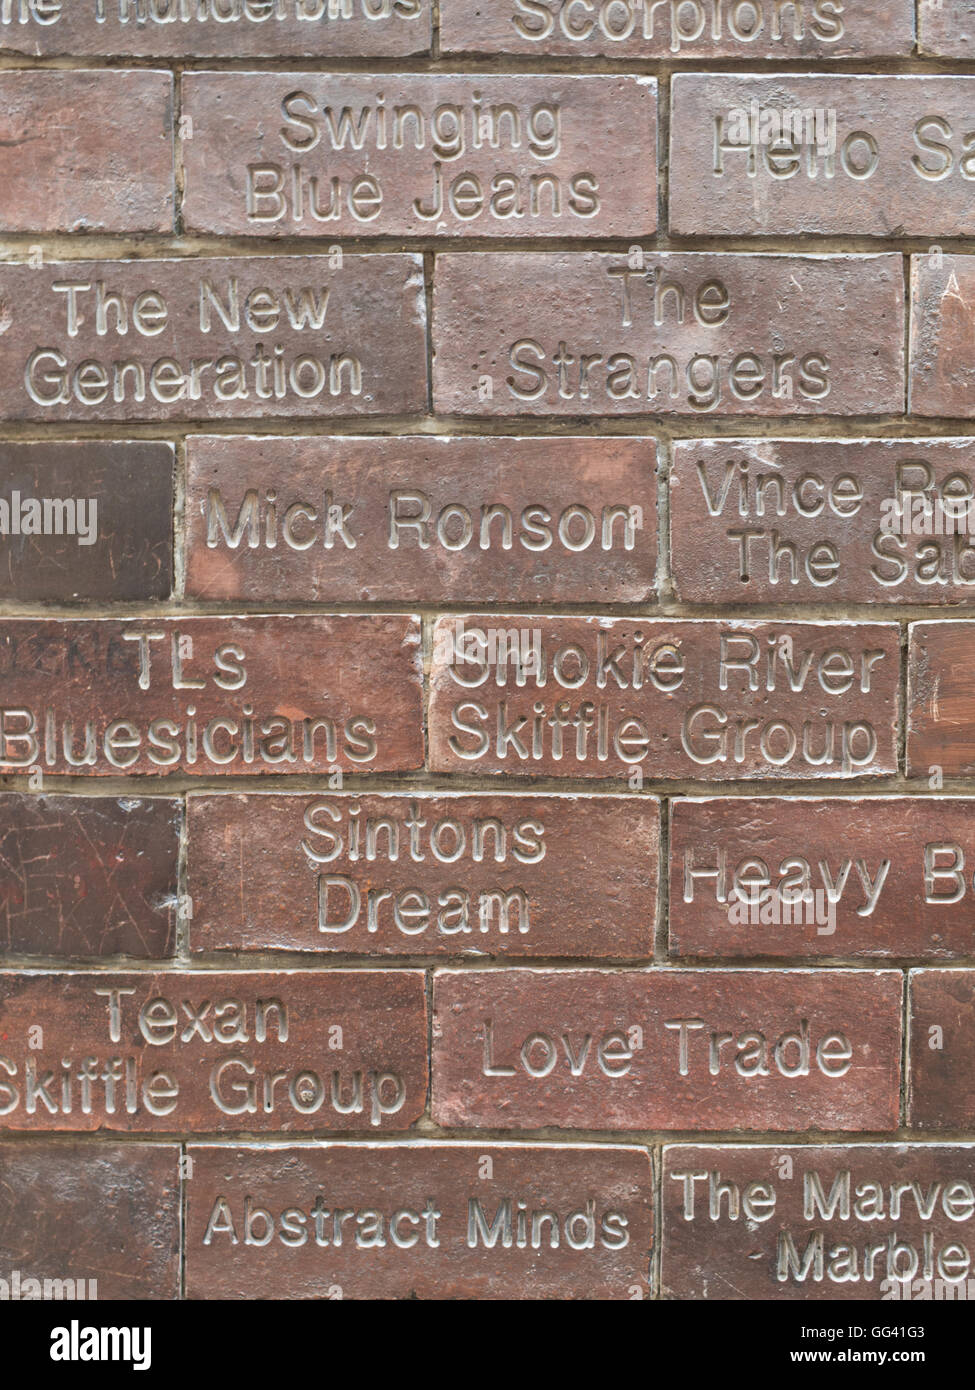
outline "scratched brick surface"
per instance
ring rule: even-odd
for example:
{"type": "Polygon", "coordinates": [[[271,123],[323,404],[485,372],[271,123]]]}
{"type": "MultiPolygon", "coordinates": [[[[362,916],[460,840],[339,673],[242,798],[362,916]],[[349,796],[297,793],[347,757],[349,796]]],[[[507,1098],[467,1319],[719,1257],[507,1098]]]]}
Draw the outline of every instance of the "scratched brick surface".
{"type": "Polygon", "coordinates": [[[455,602],[462,601],[638,602],[653,596],[657,554],[656,441],[651,439],[327,438],[211,438],[191,438],[188,444],[186,593],[202,600],[455,602]]]}
{"type": "Polygon", "coordinates": [[[436,771],[547,776],[624,777],[637,767],[654,777],[721,781],[767,777],[803,778],[889,775],[896,770],[898,632],[893,624],[774,624],[508,615],[502,618],[480,615],[440,618],[435,628],[429,716],[430,764],[436,771]]]}
{"type": "Polygon", "coordinates": [[[101,602],[169,598],[173,578],[173,523],[174,450],[163,442],[101,441],[2,442],[0,450],[0,601],[101,602]]]}
{"type": "Polygon", "coordinates": [[[441,43],[444,51],[501,54],[556,55],[571,59],[612,58],[621,61],[664,57],[698,61],[713,58],[740,60],[892,56],[911,53],[915,16],[908,0],[866,0],[855,5],[811,3],[807,0],[787,7],[760,0],[741,6],[726,7],[716,0],[690,5],[678,0],[637,0],[629,5],[607,0],[441,0],[441,43]]]}
{"type": "Polygon", "coordinates": [[[10,0],[0,10],[0,51],[46,57],[65,55],[110,55],[186,58],[202,57],[287,56],[343,57],[412,55],[429,52],[431,37],[431,0],[350,0],[337,6],[329,0],[172,0],[10,0]]]}
{"type": "Polygon", "coordinates": [[[653,953],[660,804],[650,798],[509,795],[443,796],[414,793],[396,796],[300,795],[192,796],[188,802],[188,889],[194,905],[190,940],[194,951],[277,948],[363,955],[458,955],[616,957],[646,958],[653,953]]]}
{"type": "Polygon", "coordinates": [[[250,1298],[256,1287],[273,1287],[285,1298],[562,1299],[620,1300],[649,1295],[653,1216],[650,1155],[644,1148],[613,1146],[412,1143],[354,1146],[335,1144],[266,1148],[193,1145],[188,1152],[196,1164],[187,1213],[187,1296],[191,1298],[250,1298]]]}
{"type": "Polygon", "coordinates": [[[334,770],[402,770],[420,767],[423,759],[417,620],[406,616],[319,617],[140,619],[138,620],[0,620],[0,770],[8,775],[38,770],[89,775],[241,772],[274,774],[334,770]]]}
{"type": "Polygon", "coordinates": [[[970,58],[975,52],[975,4],[970,0],[940,0],[939,4],[920,4],[919,9],[919,23],[918,27],[919,47],[922,53],[952,58],[970,58]]]}
{"type": "Polygon", "coordinates": [[[175,192],[173,154],[173,79],[168,72],[134,71],[66,72],[6,72],[0,73],[0,185],[4,190],[0,214],[1,231],[94,232],[172,232],[175,192]],[[132,127],[138,126],[138,138],[133,140],[132,127]]]}
{"type": "Polygon", "coordinates": [[[47,1139],[16,1143],[0,1142],[0,1290],[4,1299],[79,1298],[106,1300],[156,1300],[177,1298],[180,1265],[178,1147],[173,1144],[90,1145],[47,1139]]]}
{"type": "Polygon", "coordinates": [[[917,1279],[947,1283],[946,1297],[963,1297],[972,1269],[971,1224],[975,1215],[975,1145],[856,1144],[839,1146],[669,1146],[664,1149],[662,1232],[662,1297],[669,1299],[702,1300],[889,1300],[917,1279]]]}
{"type": "Polygon", "coordinates": [[[919,970],[911,973],[909,986],[910,1086],[909,1122],[919,1130],[971,1130],[975,1120],[975,970],[957,968],[919,970]]]}
{"type": "Polygon", "coordinates": [[[624,256],[601,253],[446,254],[437,258],[434,285],[434,405],[441,414],[467,416],[537,416],[734,415],[781,416],[886,414],[903,410],[903,272],[898,256],[758,257],[739,254],[639,253],[643,268],[634,268],[624,256]]]}
{"type": "Polygon", "coordinates": [[[182,110],[193,122],[194,136],[185,153],[185,221],[194,230],[254,236],[424,235],[447,236],[629,236],[651,234],[657,226],[655,79],[629,76],[399,76],[391,84],[388,75],[327,77],[314,73],[261,74],[253,73],[189,73],[184,80],[182,110]]]}
{"type": "Polygon", "coordinates": [[[422,971],[318,972],[291,971],[111,973],[0,971],[0,1022],[4,1036],[0,1058],[0,1110],[6,1130],[80,1132],[365,1131],[409,1129],[423,1110],[426,1087],[426,1013],[422,971]]]}
{"type": "Polygon", "coordinates": [[[153,799],[36,795],[0,794],[0,952],[8,956],[93,957],[121,955],[160,959],[174,954],[178,881],[179,802],[171,799],[153,799]]]}
{"type": "Polygon", "coordinates": [[[524,1129],[550,1127],[620,1130],[884,1130],[897,1124],[900,1065],[902,975],[896,971],[694,971],[660,970],[619,972],[508,970],[439,972],[435,976],[432,1076],[432,1116],[443,1126],[524,1129]]]}
{"type": "Polygon", "coordinates": [[[678,798],[670,803],[670,950],[674,956],[726,958],[741,957],[852,957],[935,958],[968,957],[971,953],[971,864],[975,859],[975,803],[960,797],[873,797],[867,798],[678,798]]]}
{"type": "Polygon", "coordinates": [[[412,255],[86,261],[41,266],[0,265],[0,420],[97,422],[376,414],[419,411],[425,404],[424,299],[420,261],[412,255]]]}
{"type": "Polygon", "coordinates": [[[911,624],[910,632],[908,683],[907,763],[909,776],[932,779],[928,785],[937,786],[936,777],[968,777],[975,771],[975,701],[971,680],[972,662],[975,657],[975,622],[955,621],[911,624]]]}
{"type": "Polygon", "coordinates": [[[937,605],[970,603],[975,592],[975,553],[969,521],[975,497],[975,440],[965,438],[884,440],[683,439],[674,443],[670,481],[671,553],[675,587],[684,602],[703,604],[810,602],[937,605]]]}
{"type": "Polygon", "coordinates": [[[972,234],[975,224],[967,188],[973,172],[968,154],[975,134],[970,117],[975,80],[970,77],[776,75],[756,77],[725,73],[674,77],[671,131],[669,224],[672,234],[745,235],[827,233],[876,236],[950,236],[972,234]]]}
{"type": "Polygon", "coordinates": [[[949,255],[934,250],[927,255],[911,256],[909,410],[922,417],[940,416],[970,418],[975,410],[975,340],[972,333],[972,305],[975,300],[975,256],[949,255]]]}

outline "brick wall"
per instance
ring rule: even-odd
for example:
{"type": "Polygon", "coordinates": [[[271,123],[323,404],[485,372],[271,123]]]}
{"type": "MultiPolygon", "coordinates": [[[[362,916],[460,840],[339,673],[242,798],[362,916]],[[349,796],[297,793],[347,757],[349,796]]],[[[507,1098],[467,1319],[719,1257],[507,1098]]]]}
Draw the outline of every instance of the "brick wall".
{"type": "Polygon", "coordinates": [[[958,1295],[975,1281],[975,951],[972,947],[975,585],[975,337],[973,12],[966,0],[686,0],[337,0],[4,0],[0,5],[0,954],[0,1281],[96,1279],[101,1298],[867,1298],[958,1295]]]}

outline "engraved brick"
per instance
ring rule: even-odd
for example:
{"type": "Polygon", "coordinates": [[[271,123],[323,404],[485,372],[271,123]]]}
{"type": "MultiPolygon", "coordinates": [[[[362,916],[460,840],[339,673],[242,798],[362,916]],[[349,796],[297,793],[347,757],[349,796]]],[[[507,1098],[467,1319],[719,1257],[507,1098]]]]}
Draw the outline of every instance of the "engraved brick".
{"type": "Polygon", "coordinates": [[[188,803],[188,885],[193,904],[192,949],[199,951],[276,948],[364,955],[462,955],[611,958],[652,957],[656,903],[659,802],[623,796],[435,795],[415,792],[401,795],[252,795],[191,796],[188,803]]]}
{"type": "Polygon", "coordinates": [[[975,698],[972,691],[971,675],[975,654],[975,622],[951,621],[912,624],[910,630],[908,681],[907,767],[909,776],[928,778],[932,789],[939,790],[943,777],[968,776],[975,772],[975,698]]]}
{"type": "Polygon", "coordinates": [[[946,57],[971,58],[975,51],[975,3],[971,0],[939,0],[935,2],[919,4],[919,47],[921,52],[946,57]]]}
{"type": "Polygon", "coordinates": [[[160,959],[174,954],[177,883],[179,803],[175,800],[8,794],[0,795],[0,951],[15,955],[86,957],[122,955],[160,959]]]}
{"type": "Polygon", "coordinates": [[[975,232],[963,157],[973,136],[970,112],[975,91],[975,78],[954,76],[855,76],[778,74],[768,77],[724,73],[675,76],[672,93],[669,226],[673,233],[718,235],[835,233],[880,236],[952,236],[975,232]]]}
{"type": "Polygon", "coordinates": [[[188,228],[216,233],[263,236],[632,236],[653,233],[657,224],[656,157],[656,79],[631,76],[506,75],[379,75],[251,72],[186,74],[181,111],[193,122],[194,138],[185,145],[185,218],[188,228]],[[612,159],[593,157],[611,148],[612,159]]]}
{"type": "Polygon", "coordinates": [[[171,594],[173,571],[173,446],[157,442],[0,442],[0,557],[0,599],[52,601],[165,599],[171,594]]]}
{"type": "Polygon", "coordinates": [[[5,1299],[168,1300],[179,1297],[179,1148],[172,1144],[88,1144],[42,1140],[0,1144],[0,1297],[5,1299]]]}
{"type": "Polygon", "coordinates": [[[778,416],[880,414],[903,411],[903,259],[897,255],[813,257],[699,253],[653,253],[636,250],[628,257],[608,253],[448,254],[437,257],[434,293],[434,408],[447,415],[571,417],[647,415],[735,415],[778,416]]]}
{"type": "Polygon", "coordinates": [[[444,52],[502,53],[628,60],[675,57],[681,60],[864,57],[908,55],[913,50],[914,16],[910,0],[863,0],[855,5],[828,5],[805,0],[786,7],[768,0],[728,7],[715,0],[689,5],[680,0],[622,0],[464,0],[440,0],[441,46],[444,52]]]}
{"type": "Polygon", "coordinates": [[[693,778],[707,781],[755,778],[809,778],[889,775],[897,770],[899,640],[893,624],[801,623],[477,615],[439,618],[435,628],[429,718],[431,768],[440,772],[502,773],[527,776],[693,778]]]}
{"type": "Polygon", "coordinates": [[[331,255],[47,263],[42,267],[0,264],[0,380],[0,419],[87,422],[329,416],[415,412],[426,408],[425,301],[420,257],[408,255],[347,256],[336,249],[331,255]]]}
{"type": "Polygon", "coordinates": [[[975,1121],[975,970],[955,968],[911,971],[909,986],[909,1036],[910,1082],[909,1124],[920,1130],[970,1129],[975,1121]]]}
{"type": "Polygon", "coordinates": [[[426,1012],[422,971],[125,972],[0,972],[0,1012],[5,1037],[0,1055],[0,1112],[9,1131],[185,1132],[260,1131],[277,1132],[408,1130],[423,1111],[426,1091],[426,1012]]]}
{"type": "Polygon", "coordinates": [[[975,347],[972,335],[972,305],[975,294],[975,256],[946,255],[936,246],[928,254],[912,256],[911,282],[909,410],[916,415],[972,418],[975,414],[975,347]]]}
{"type": "Polygon", "coordinates": [[[432,1115],[444,1126],[514,1129],[559,1128],[613,1130],[871,1131],[896,1127],[899,1097],[901,976],[897,971],[655,970],[644,971],[526,970],[439,972],[435,975],[432,1115]]]}
{"type": "Polygon", "coordinates": [[[273,1288],[286,1299],[629,1299],[648,1297],[653,1218],[650,1157],[646,1150],[622,1146],[408,1143],[271,1147],[192,1146],[188,1151],[195,1164],[187,1211],[187,1297],[250,1300],[256,1288],[273,1288]]]}
{"type": "Polygon", "coordinates": [[[670,829],[670,948],[673,955],[693,957],[879,957],[951,958],[971,955],[971,906],[964,865],[975,859],[975,802],[959,798],[735,798],[677,799],[672,803],[670,829]],[[790,901],[790,894],[807,893],[804,903],[790,901]]]}
{"type": "Polygon", "coordinates": [[[199,438],[188,441],[186,591],[200,599],[241,598],[255,601],[640,602],[653,597],[656,562],[656,442],[650,439],[332,438],[199,438]]]}
{"type": "Polygon", "coordinates": [[[0,74],[0,185],[5,190],[0,214],[0,230],[8,232],[172,232],[175,193],[172,131],[173,78],[163,71],[7,71],[0,74]]]}
{"type": "Polygon", "coordinates": [[[673,575],[680,598],[691,604],[822,602],[944,604],[970,602],[975,586],[975,439],[795,439],[678,440],[674,445],[670,497],[673,575]]]}
{"type": "Polygon", "coordinates": [[[972,1221],[975,1216],[975,1145],[857,1144],[822,1146],[669,1146],[664,1149],[661,1289],[663,1298],[690,1300],[891,1300],[923,1297],[916,1280],[926,1281],[928,1298],[964,1298],[972,1270],[972,1221]]]}
{"type": "Polygon", "coordinates": [[[197,617],[151,620],[3,620],[0,624],[0,771],[94,775],[185,773],[197,775],[409,770],[423,765],[418,620],[404,615],[347,617],[197,617]]]}
{"type": "Polygon", "coordinates": [[[398,56],[428,53],[431,40],[431,0],[284,0],[104,0],[10,0],[0,8],[0,50],[34,56],[87,55],[193,58],[398,56]]]}

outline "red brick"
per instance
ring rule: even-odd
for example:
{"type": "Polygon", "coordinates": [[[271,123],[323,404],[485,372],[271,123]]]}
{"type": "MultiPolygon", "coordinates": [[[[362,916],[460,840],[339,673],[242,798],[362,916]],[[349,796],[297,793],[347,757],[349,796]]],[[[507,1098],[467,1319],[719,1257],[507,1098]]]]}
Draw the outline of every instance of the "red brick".
{"type": "Polygon", "coordinates": [[[173,447],[162,442],[55,441],[49,442],[0,442],[0,468],[4,480],[0,500],[0,598],[25,601],[128,600],[169,598],[173,575],[173,447]]]}
{"type": "Polygon", "coordinates": [[[351,0],[343,5],[340,17],[330,17],[328,0],[201,0],[179,0],[178,6],[161,0],[106,0],[102,7],[99,0],[12,0],[10,19],[0,21],[0,50],[36,56],[80,55],[239,58],[253,56],[362,57],[425,54],[431,43],[431,0],[389,0],[384,6],[369,0],[351,0]],[[176,10],[180,22],[172,22],[176,10]]]}
{"type": "Polygon", "coordinates": [[[876,236],[958,236],[975,231],[967,180],[960,167],[963,141],[971,138],[970,112],[975,91],[975,78],[954,76],[801,75],[789,73],[766,76],[714,73],[675,76],[672,91],[669,227],[672,233],[719,235],[805,235],[811,233],[876,236]],[[781,125],[794,116],[799,129],[781,125]]]}
{"type": "Polygon", "coordinates": [[[651,439],[413,438],[192,438],[188,445],[186,593],[202,599],[241,598],[256,601],[460,601],[641,602],[653,597],[656,561],[656,441],[651,439]],[[341,508],[330,521],[328,507],[341,508]]]}
{"type": "Polygon", "coordinates": [[[676,0],[662,6],[657,0],[636,0],[628,14],[612,0],[507,0],[440,0],[441,46],[444,52],[505,53],[628,60],[672,57],[680,60],[861,57],[909,55],[913,49],[914,7],[906,0],[861,0],[856,4],[820,5],[804,0],[789,8],[762,0],[736,9],[711,0],[692,6],[676,0]]]}
{"type": "Polygon", "coordinates": [[[0,1144],[0,1294],[0,1299],[79,1298],[91,1300],[171,1300],[179,1296],[179,1148],[174,1144],[89,1144],[42,1140],[0,1144]],[[47,1293],[42,1292],[47,1281],[72,1281],[70,1285],[50,1285],[47,1293]],[[39,1289],[26,1282],[40,1280],[39,1289]]]}
{"type": "Polygon", "coordinates": [[[161,959],[174,954],[178,870],[179,804],[176,800],[6,794],[0,795],[0,951],[13,955],[87,957],[123,955],[161,959]]]}
{"type": "Polygon", "coordinates": [[[418,621],[405,615],[348,617],[191,617],[174,619],[0,620],[0,770],[91,775],[158,774],[179,770],[197,776],[236,772],[267,774],[414,769],[423,762],[418,621]]]}
{"type": "Polygon", "coordinates": [[[975,498],[975,439],[753,439],[676,441],[670,495],[673,573],[677,589],[684,602],[728,604],[807,601],[820,602],[945,604],[969,602],[975,585],[975,548],[967,531],[969,501],[975,498]]]}
{"type": "Polygon", "coordinates": [[[188,73],[183,80],[182,112],[193,121],[193,139],[185,144],[185,222],[189,228],[226,235],[293,236],[630,237],[652,233],[657,227],[656,142],[656,79],[631,76],[416,74],[188,73]],[[356,136],[336,124],[344,111],[355,122],[356,136]],[[594,157],[611,147],[614,158],[594,157]]]}
{"type": "Polygon", "coordinates": [[[0,213],[0,232],[172,232],[175,193],[172,126],[173,112],[173,78],[166,72],[107,70],[86,72],[50,71],[0,72],[0,185],[5,190],[0,213]]]}
{"type": "Polygon", "coordinates": [[[970,1130],[975,1122],[975,969],[928,969],[911,972],[909,987],[910,1125],[920,1130],[970,1130]]]}
{"type": "Polygon", "coordinates": [[[422,971],[173,971],[162,973],[0,972],[0,1010],[4,1032],[0,1057],[0,1116],[9,1131],[183,1132],[262,1131],[274,1132],[407,1130],[423,1111],[426,1091],[426,1012],[422,971]]]}
{"type": "Polygon", "coordinates": [[[968,776],[975,772],[975,695],[972,691],[971,675],[975,654],[975,622],[960,621],[913,623],[910,629],[908,676],[907,763],[909,776],[927,778],[933,790],[939,790],[943,778],[968,776]]]}
{"type": "Polygon", "coordinates": [[[955,58],[971,58],[975,52],[975,4],[970,0],[934,0],[919,5],[919,48],[922,53],[955,58]]]}
{"type": "Polygon", "coordinates": [[[975,380],[975,349],[973,345],[971,304],[975,291],[975,256],[944,255],[936,246],[929,253],[912,257],[911,283],[909,409],[915,415],[971,418],[975,409],[972,387],[975,380]]]}
{"type": "Polygon", "coordinates": [[[434,294],[434,405],[445,415],[568,417],[665,415],[840,416],[903,411],[903,275],[900,255],[803,257],[700,253],[640,253],[644,268],[635,269],[618,253],[447,254],[437,257],[434,294]]]}
{"type": "Polygon", "coordinates": [[[951,958],[971,955],[971,906],[962,866],[975,858],[975,802],[958,798],[743,798],[675,799],[670,819],[670,950],[677,957],[877,957],[951,958]],[[780,894],[807,885],[816,896],[808,906],[784,903],[780,894]],[[758,895],[758,905],[746,904],[736,891],[758,895]]]}
{"type": "Polygon", "coordinates": [[[655,968],[647,971],[527,970],[440,972],[435,976],[432,1115],[439,1125],[470,1128],[638,1130],[877,1131],[897,1126],[899,1093],[901,976],[897,971],[681,970],[655,968]]]}
{"type": "MultiPolygon", "coordinates": [[[[971,1222],[975,1213],[975,1145],[853,1145],[835,1146],[677,1146],[664,1148],[661,1291],[663,1298],[693,1300],[893,1300],[926,1296],[918,1279],[927,1283],[926,1298],[964,1297],[972,1260],[971,1222]]],[[[890,1349],[917,1349],[923,1342],[890,1342],[890,1349]]]]}
{"type": "Polygon", "coordinates": [[[475,615],[439,619],[435,629],[429,717],[431,767],[438,772],[499,773],[534,776],[633,776],[635,769],[652,778],[728,779],[839,777],[891,774],[897,769],[899,638],[895,624],[794,623],[475,615]]]}
{"type": "Polygon", "coordinates": [[[403,1143],[269,1147],[191,1146],[194,1175],[187,1187],[187,1297],[214,1299],[252,1299],[257,1288],[270,1288],[286,1299],[584,1299],[621,1300],[648,1297],[653,1215],[650,1157],[645,1150],[631,1147],[407,1142],[403,1143]]]}
{"type": "Polygon", "coordinates": [[[652,957],[656,906],[659,802],[635,797],[431,794],[414,792],[394,795],[243,795],[193,796],[188,801],[188,884],[193,903],[192,944],[194,951],[284,949],[371,956],[446,955],[641,958],[652,957]]]}
{"type": "Polygon", "coordinates": [[[330,256],[91,261],[0,266],[0,411],[0,419],[90,422],[282,417],[310,417],[419,412],[426,406],[425,301],[420,257],[403,255],[341,255],[330,256]]]}

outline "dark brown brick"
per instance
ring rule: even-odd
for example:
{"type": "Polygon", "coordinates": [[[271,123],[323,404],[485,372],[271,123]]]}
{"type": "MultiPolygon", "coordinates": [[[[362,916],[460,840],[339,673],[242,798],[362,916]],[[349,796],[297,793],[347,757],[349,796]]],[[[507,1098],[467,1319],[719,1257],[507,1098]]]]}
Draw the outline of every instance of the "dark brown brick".
{"type": "Polygon", "coordinates": [[[975,88],[973,77],[775,74],[769,77],[723,73],[679,75],[673,79],[671,132],[669,225],[672,234],[757,235],[827,233],[875,236],[957,236],[975,231],[964,158],[974,133],[970,114],[975,88]]]}
{"type": "Polygon", "coordinates": [[[185,1132],[274,1132],[408,1130],[423,1111],[426,1091],[426,1012],[422,971],[185,971],[161,973],[0,972],[0,1116],[9,1131],[185,1132]]]}
{"type": "Polygon", "coordinates": [[[417,412],[426,408],[425,301],[420,257],[404,255],[348,256],[336,250],[332,255],[47,263],[41,268],[0,264],[0,419],[89,422],[334,416],[417,412]]]}
{"type": "Polygon", "coordinates": [[[909,410],[916,415],[971,418],[975,412],[975,348],[973,344],[971,304],[975,295],[975,256],[946,255],[936,246],[928,254],[912,256],[911,282],[909,410]]]}
{"type": "Polygon", "coordinates": [[[803,257],[700,253],[635,253],[629,258],[611,253],[447,254],[437,257],[434,300],[434,404],[446,415],[568,417],[662,415],[843,416],[903,411],[903,275],[900,255],[803,257]]]}
{"type": "Polygon", "coordinates": [[[0,442],[0,557],[0,598],[25,601],[130,600],[167,598],[171,593],[173,572],[173,446],[155,442],[0,442]]]}
{"type": "Polygon", "coordinates": [[[0,620],[0,772],[108,775],[181,771],[195,775],[395,770],[417,769],[423,762],[418,621],[403,615],[350,617],[192,617],[176,619],[0,620]]]}
{"type": "Polygon", "coordinates": [[[330,438],[197,438],[188,441],[186,593],[202,599],[241,598],[257,601],[568,602],[641,602],[653,597],[656,561],[656,442],[650,439],[330,438]]]}
{"type": "Polygon", "coordinates": [[[803,623],[475,615],[439,618],[435,629],[429,719],[431,767],[436,771],[544,776],[630,777],[693,778],[704,780],[877,776],[897,771],[899,634],[895,624],[803,623]]]}
{"type": "Polygon", "coordinates": [[[909,1027],[910,1087],[909,1124],[920,1130],[970,1130],[975,1122],[975,969],[920,969],[911,973],[909,987],[910,1010],[909,1027]]]}
{"type": "Polygon", "coordinates": [[[921,52],[945,57],[970,58],[975,54],[975,4],[970,0],[930,0],[919,5],[919,47],[921,52]]]}
{"type": "Polygon", "coordinates": [[[179,1296],[179,1148],[172,1144],[88,1144],[43,1140],[0,1144],[0,1299],[73,1298],[107,1300],[171,1300],[179,1296]]]}
{"type": "Polygon", "coordinates": [[[382,1144],[251,1147],[192,1146],[194,1178],[187,1186],[187,1297],[202,1299],[252,1299],[257,1288],[274,1288],[277,1297],[292,1299],[571,1299],[629,1300],[648,1297],[653,1218],[650,1158],[646,1150],[619,1146],[519,1145],[409,1142],[382,1144]]]}
{"type": "Polygon", "coordinates": [[[652,957],[656,905],[659,802],[625,796],[433,795],[417,792],[399,795],[252,795],[191,796],[188,803],[188,886],[193,903],[192,948],[197,951],[276,948],[373,956],[440,955],[635,958],[652,957]]]}
{"type": "Polygon", "coordinates": [[[0,952],[37,956],[98,957],[118,955],[161,959],[174,953],[177,882],[179,803],[175,800],[22,795],[0,794],[0,952]]]}
{"type": "Polygon", "coordinates": [[[362,57],[415,55],[428,52],[431,40],[431,0],[300,0],[8,0],[0,9],[0,50],[37,56],[78,55],[239,58],[254,56],[362,57]]]}
{"type": "Polygon", "coordinates": [[[787,7],[762,0],[727,7],[718,0],[668,0],[636,0],[628,6],[618,0],[440,0],[441,45],[444,52],[505,53],[627,60],[670,57],[698,61],[709,58],[778,59],[892,56],[911,54],[914,34],[914,13],[909,0],[861,0],[855,4],[823,4],[808,0],[787,7]]]}
{"type": "Polygon", "coordinates": [[[907,767],[910,776],[927,778],[932,789],[939,791],[944,777],[965,777],[975,772],[975,694],[972,689],[971,675],[975,658],[975,622],[958,621],[911,624],[908,666],[907,767]]]}
{"type": "Polygon", "coordinates": [[[655,970],[644,971],[522,970],[439,972],[435,975],[432,1115],[438,1124],[465,1128],[642,1130],[877,1131],[896,1127],[899,1098],[901,974],[895,971],[655,970]]]}
{"type": "MultiPolygon", "coordinates": [[[[664,1148],[661,1293],[664,1298],[690,1300],[884,1300],[965,1297],[972,1271],[972,1221],[975,1216],[975,1145],[893,1145],[859,1144],[847,1146],[677,1146],[664,1148]]],[[[923,1341],[871,1343],[869,1349],[917,1350],[923,1341]]]]}
{"type": "Polygon", "coordinates": [[[975,587],[975,439],[797,440],[754,438],[727,440],[687,440],[675,442],[670,497],[673,574],[681,599],[692,604],[729,604],[810,601],[817,602],[945,604],[971,602],[975,587]]]}
{"type": "Polygon", "coordinates": [[[673,955],[695,957],[882,957],[949,958],[971,955],[971,887],[963,868],[975,858],[975,802],[958,798],[737,798],[677,799],[672,803],[670,829],[670,948],[673,955]],[[807,904],[782,901],[785,895],[808,888],[814,896],[807,904]]]}
{"type": "Polygon", "coordinates": [[[503,76],[276,73],[188,73],[184,80],[182,110],[193,122],[193,139],[185,144],[186,226],[205,232],[262,236],[368,236],[585,237],[646,235],[656,230],[656,79],[632,76],[507,75],[503,76]]]}
{"type": "Polygon", "coordinates": [[[104,70],[87,72],[53,71],[0,72],[0,185],[4,191],[0,212],[0,232],[172,232],[174,211],[173,80],[169,72],[104,70]]]}

